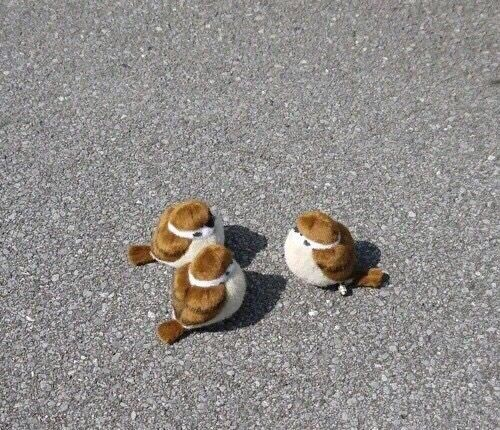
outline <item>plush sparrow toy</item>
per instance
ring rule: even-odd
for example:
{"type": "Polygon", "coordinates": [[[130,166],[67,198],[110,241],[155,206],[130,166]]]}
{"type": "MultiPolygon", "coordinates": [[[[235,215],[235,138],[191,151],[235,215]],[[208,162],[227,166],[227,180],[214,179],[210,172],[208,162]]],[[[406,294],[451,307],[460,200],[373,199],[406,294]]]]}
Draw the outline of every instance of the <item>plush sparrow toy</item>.
{"type": "Polygon", "coordinates": [[[347,228],[324,213],[319,211],[312,211],[301,214],[296,221],[296,227],[289,232],[285,244],[285,257],[288,267],[294,274],[307,283],[321,287],[337,284],[342,295],[347,293],[346,285],[354,285],[378,288],[381,284],[384,273],[381,269],[359,267],[357,260],[353,238],[347,228]]]}
{"type": "Polygon", "coordinates": [[[206,247],[198,254],[192,262],[179,268],[175,272],[171,293],[172,313],[172,319],[161,323],[157,328],[157,334],[161,340],[169,344],[174,343],[185,331],[214,324],[230,317],[239,309],[244,299],[246,284],[244,273],[228,249],[221,245],[214,244],[206,247]]]}
{"type": "Polygon", "coordinates": [[[224,228],[220,218],[213,215],[206,203],[198,200],[190,200],[169,206],[162,214],[153,232],[150,245],[130,245],[128,252],[128,256],[130,263],[137,266],[157,262],[176,268],[192,261],[199,251],[208,245],[216,243],[224,244],[224,228]]]}

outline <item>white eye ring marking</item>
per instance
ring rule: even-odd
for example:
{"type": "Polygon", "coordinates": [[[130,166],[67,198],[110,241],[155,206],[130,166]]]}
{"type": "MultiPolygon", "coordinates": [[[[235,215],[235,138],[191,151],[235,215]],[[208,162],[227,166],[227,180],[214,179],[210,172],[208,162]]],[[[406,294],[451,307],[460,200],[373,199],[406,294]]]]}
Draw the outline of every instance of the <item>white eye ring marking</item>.
{"type": "Polygon", "coordinates": [[[213,287],[226,282],[231,276],[235,268],[235,264],[233,261],[228,267],[223,275],[215,279],[211,280],[200,280],[193,276],[190,270],[188,275],[190,284],[193,286],[204,288],[208,288],[213,287]]]}
{"type": "Polygon", "coordinates": [[[174,225],[169,222],[167,227],[170,232],[179,237],[193,240],[205,238],[213,234],[214,232],[214,227],[203,226],[202,228],[195,230],[181,230],[177,229],[174,225]]]}

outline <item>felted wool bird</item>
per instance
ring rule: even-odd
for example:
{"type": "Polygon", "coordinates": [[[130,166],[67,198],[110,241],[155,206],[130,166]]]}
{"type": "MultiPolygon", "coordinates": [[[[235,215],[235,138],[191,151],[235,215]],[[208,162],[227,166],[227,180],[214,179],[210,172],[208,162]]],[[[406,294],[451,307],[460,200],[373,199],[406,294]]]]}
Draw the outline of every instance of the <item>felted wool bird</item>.
{"type": "Polygon", "coordinates": [[[347,227],[333,219],[325,213],[318,211],[310,211],[302,214],[297,218],[296,227],[289,231],[285,244],[285,260],[290,270],[298,277],[309,284],[321,287],[337,284],[341,284],[339,289],[343,296],[347,293],[346,285],[353,285],[377,288],[381,286],[384,273],[380,268],[371,268],[361,267],[358,263],[353,239],[347,227]]]}
{"type": "Polygon", "coordinates": [[[171,205],[162,214],[152,234],[151,243],[143,245],[131,245],[128,250],[128,258],[131,263],[136,266],[157,262],[176,268],[192,261],[199,251],[208,245],[216,243],[224,245],[224,230],[222,220],[213,214],[207,204],[199,200],[189,200],[171,205]]]}
{"type": "Polygon", "coordinates": [[[172,289],[171,288],[172,319],[159,324],[157,328],[157,335],[164,342],[171,344],[178,340],[185,331],[214,324],[230,317],[239,309],[243,301],[246,289],[246,282],[244,274],[238,263],[234,260],[230,251],[222,245],[214,244],[206,247],[198,254],[192,262],[182,266],[175,271],[172,289]]]}

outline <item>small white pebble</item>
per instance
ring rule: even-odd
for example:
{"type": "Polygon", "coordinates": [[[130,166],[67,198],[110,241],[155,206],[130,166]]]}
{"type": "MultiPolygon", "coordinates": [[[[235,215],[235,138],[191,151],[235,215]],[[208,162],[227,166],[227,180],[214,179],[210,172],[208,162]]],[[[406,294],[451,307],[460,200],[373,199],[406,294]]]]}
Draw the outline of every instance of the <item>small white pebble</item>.
{"type": "Polygon", "coordinates": [[[155,314],[151,311],[147,311],[149,312],[147,314],[150,319],[154,319],[155,318],[155,314]]]}
{"type": "Polygon", "coordinates": [[[410,212],[409,210],[408,215],[410,218],[415,218],[416,216],[415,212],[411,211],[410,212]]]}
{"type": "Polygon", "coordinates": [[[308,315],[313,317],[317,315],[318,315],[318,311],[314,310],[312,310],[308,312],[308,315]]]}

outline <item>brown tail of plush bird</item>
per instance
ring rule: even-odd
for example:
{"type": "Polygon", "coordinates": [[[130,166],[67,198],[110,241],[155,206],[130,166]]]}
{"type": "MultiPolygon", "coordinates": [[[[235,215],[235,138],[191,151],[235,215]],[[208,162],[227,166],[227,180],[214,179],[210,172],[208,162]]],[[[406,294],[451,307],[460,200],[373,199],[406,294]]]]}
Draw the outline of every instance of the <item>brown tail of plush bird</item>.
{"type": "Polygon", "coordinates": [[[128,258],[130,263],[135,266],[139,266],[155,262],[155,259],[151,256],[150,251],[151,249],[149,245],[131,245],[128,250],[128,258]]]}
{"type": "Polygon", "coordinates": [[[159,338],[165,343],[172,344],[178,340],[181,336],[184,333],[185,329],[178,321],[174,320],[169,320],[159,324],[156,331],[159,338]]]}
{"type": "Polygon", "coordinates": [[[359,269],[354,279],[354,285],[365,287],[380,288],[383,280],[384,275],[384,271],[379,268],[372,268],[366,269],[359,269]]]}

